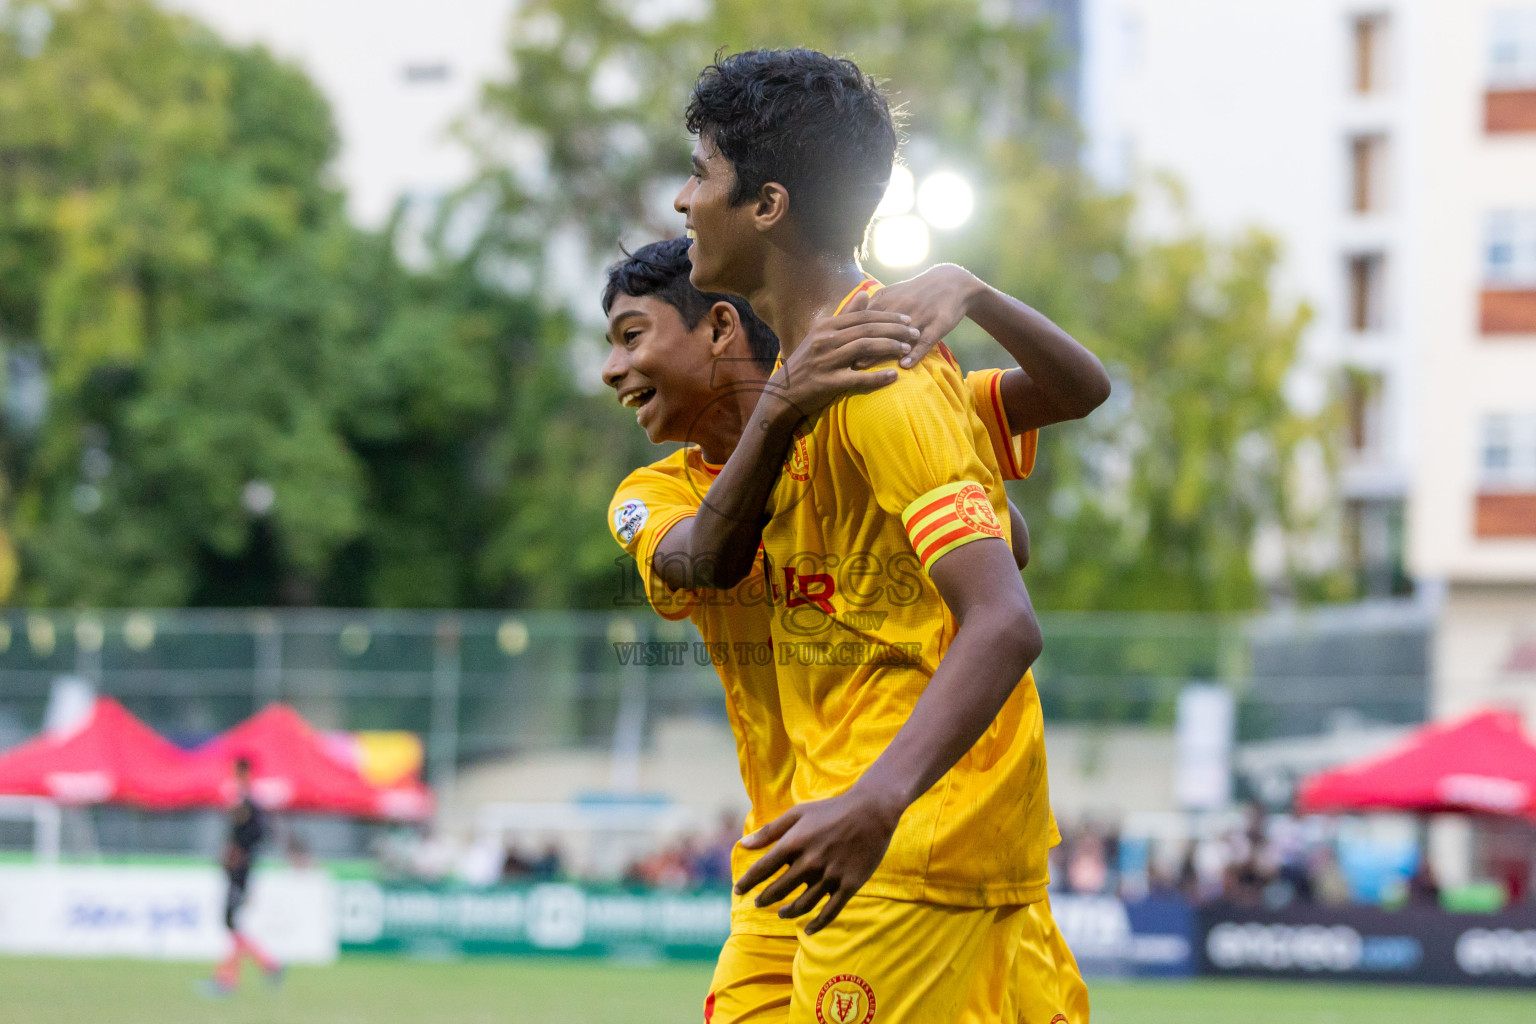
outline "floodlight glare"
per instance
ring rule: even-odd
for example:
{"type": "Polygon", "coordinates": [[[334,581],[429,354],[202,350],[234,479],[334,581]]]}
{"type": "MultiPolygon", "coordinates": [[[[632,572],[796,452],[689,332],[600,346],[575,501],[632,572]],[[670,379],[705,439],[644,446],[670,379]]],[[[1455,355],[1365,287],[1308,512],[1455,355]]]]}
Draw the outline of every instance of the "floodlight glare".
{"type": "Polygon", "coordinates": [[[928,227],[921,218],[909,214],[885,218],[876,222],[873,234],[873,245],[875,257],[883,264],[890,267],[907,267],[920,263],[927,257],[929,249],[929,234],[928,227]]]}
{"type": "Polygon", "coordinates": [[[968,220],[974,208],[974,195],[970,184],[962,177],[954,172],[940,171],[928,176],[918,189],[916,195],[916,203],[919,214],[934,228],[949,229],[958,227],[968,220]]]}
{"type": "Polygon", "coordinates": [[[880,203],[874,213],[875,217],[880,218],[901,215],[911,211],[914,201],[914,179],[910,170],[901,165],[895,165],[886,190],[880,203]]]}

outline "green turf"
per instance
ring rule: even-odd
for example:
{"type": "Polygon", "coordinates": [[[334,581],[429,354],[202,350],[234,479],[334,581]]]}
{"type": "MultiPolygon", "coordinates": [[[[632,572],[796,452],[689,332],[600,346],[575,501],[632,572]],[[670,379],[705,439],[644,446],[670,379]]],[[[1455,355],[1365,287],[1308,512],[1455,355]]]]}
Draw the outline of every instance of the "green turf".
{"type": "MultiPolygon", "coordinates": [[[[206,968],[193,965],[103,961],[68,961],[0,958],[0,1020],[7,1024],[513,1024],[698,1024],[709,965],[627,966],[588,961],[498,960],[439,963],[380,958],[348,958],[334,967],[293,969],[282,992],[271,992],[251,978],[234,997],[212,1003],[193,993],[206,968]]],[[[1536,994],[1466,990],[1214,982],[1092,985],[1094,1024],[1408,1024],[1419,1021],[1475,1021],[1479,1024],[1530,1024],[1536,1020],[1536,994]]]]}

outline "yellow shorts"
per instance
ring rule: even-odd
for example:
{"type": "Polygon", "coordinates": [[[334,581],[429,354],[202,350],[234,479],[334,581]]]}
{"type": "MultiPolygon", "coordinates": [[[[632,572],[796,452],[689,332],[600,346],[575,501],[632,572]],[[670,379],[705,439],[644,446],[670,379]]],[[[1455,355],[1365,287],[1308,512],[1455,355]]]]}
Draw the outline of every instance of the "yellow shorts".
{"type": "Polygon", "coordinates": [[[800,944],[795,936],[772,936],[732,933],[721,951],[704,1006],[704,1024],[783,1024],[788,1021],[792,989],[793,963],[800,944]]]}
{"type": "Polygon", "coordinates": [[[793,972],[793,994],[787,1020],[793,1024],[939,1024],[999,1021],[1008,990],[1009,951],[1018,947],[1025,916],[1021,907],[967,908],[855,896],[828,927],[812,936],[801,935],[793,972]]]}
{"type": "Polygon", "coordinates": [[[805,1010],[794,1019],[827,1024],[852,1024],[868,1014],[867,1000],[875,1000],[878,1024],[899,1020],[928,1021],[942,1019],[928,1014],[951,1012],[930,1006],[964,988],[963,1008],[953,1019],[964,1024],[1089,1024],[1088,992],[1074,957],[1055,924],[1048,901],[1017,908],[984,911],[856,897],[828,929],[810,939],[811,951],[797,979],[794,968],[801,941],[794,936],[731,935],[721,952],[704,1006],[704,1024],[788,1024],[793,994],[805,1010]],[[975,946],[971,980],[967,986],[949,950],[965,951],[975,946]],[[851,912],[881,938],[868,941],[839,926],[851,912]],[[920,947],[907,947],[898,940],[903,931],[909,935],[929,936],[920,947]],[[831,959],[838,964],[816,976],[814,963],[831,959]],[[823,941],[831,932],[840,932],[833,943],[823,941]],[[925,959],[916,948],[939,954],[925,959]]]}
{"type": "Polygon", "coordinates": [[[1075,959],[1056,926],[1047,899],[1028,906],[1012,970],[1007,974],[1012,986],[1005,1000],[1005,1019],[1018,1024],[1089,1024],[1088,992],[1075,959]]]}

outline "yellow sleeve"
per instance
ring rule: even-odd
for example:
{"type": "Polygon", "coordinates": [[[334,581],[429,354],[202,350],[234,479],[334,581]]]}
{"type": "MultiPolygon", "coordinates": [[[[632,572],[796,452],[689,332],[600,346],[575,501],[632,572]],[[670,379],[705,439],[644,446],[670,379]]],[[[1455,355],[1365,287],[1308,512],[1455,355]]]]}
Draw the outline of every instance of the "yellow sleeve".
{"type": "Polygon", "coordinates": [[[649,602],[657,613],[669,620],[685,619],[700,601],[699,591],[690,589],[672,590],[655,571],[653,563],[657,548],[667,532],[684,519],[697,514],[697,499],[678,481],[665,474],[647,467],[630,474],[616,491],[609,508],[608,525],[615,540],[634,558],[649,602]]]}
{"type": "Polygon", "coordinates": [[[1018,480],[1026,479],[1032,471],[1037,451],[1038,430],[1031,430],[1015,436],[1009,426],[1001,392],[1002,379],[1007,371],[1000,369],[987,369],[968,374],[965,379],[974,396],[978,415],[986,427],[999,466],[1005,479],[1018,480]]]}
{"type": "Polygon", "coordinates": [[[985,536],[1006,539],[1006,533],[983,482],[993,478],[975,451],[970,411],[960,395],[920,368],[900,373],[896,382],[877,392],[845,399],[844,417],[850,446],[857,452],[878,504],[889,513],[901,516],[913,549],[927,572],[942,555],[985,536]]]}

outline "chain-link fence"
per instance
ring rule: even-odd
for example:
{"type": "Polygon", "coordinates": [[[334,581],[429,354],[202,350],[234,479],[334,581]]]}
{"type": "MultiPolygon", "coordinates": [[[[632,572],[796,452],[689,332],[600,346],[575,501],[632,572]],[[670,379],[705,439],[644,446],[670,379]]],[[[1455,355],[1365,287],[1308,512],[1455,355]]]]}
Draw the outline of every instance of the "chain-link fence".
{"type": "MultiPolygon", "coordinates": [[[[403,729],[424,737],[429,781],[447,793],[459,768],[489,759],[574,748],[600,749],[611,755],[615,779],[637,766],[658,724],[684,717],[726,722],[722,692],[705,647],[689,623],[668,623],[647,612],[596,613],[285,610],[12,611],[0,614],[0,750],[39,731],[58,681],[75,677],[118,699],[162,734],[189,746],[233,725],[272,701],[286,701],[322,730],[403,729]]],[[[1238,695],[1239,741],[1322,732],[1337,716],[1382,723],[1420,722],[1428,711],[1430,615],[1418,605],[1390,604],[1249,617],[1160,614],[1055,614],[1042,617],[1046,646],[1035,672],[1048,723],[1172,725],[1178,692],[1191,681],[1217,681],[1238,695]]],[[[216,815],[146,815],[117,807],[64,817],[65,847],[133,851],[217,849],[222,826],[216,815]]],[[[298,826],[311,849],[332,854],[366,852],[369,827],[316,820],[298,826]]],[[[32,831],[12,820],[0,832],[32,831]]]]}
{"type": "MultiPolygon", "coordinates": [[[[162,733],[187,744],[221,731],[273,700],[290,702],[322,729],[408,729],[426,738],[429,774],[439,779],[456,764],[521,752],[614,744],[619,751],[643,749],[652,722],[679,716],[724,716],[722,693],[698,636],[687,623],[667,623],[647,613],[244,611],[13,611],[0,615],[0,747],[37,731],[55,681],[78,677],[120,700],[162,733]]],[[[1375,722],[1421,721],[1427,704],[1429,614],[1414,605],[1382,605],[1250,618],[1167,614],[1055,614],[1042,617],[1047,646],[1035,673],[1049,721],[1171,724],[1176,693],[1189,681],[1223,681],[1239,694],[1243,739],[1319,731],[1341,709],[1375,722]]]]}

